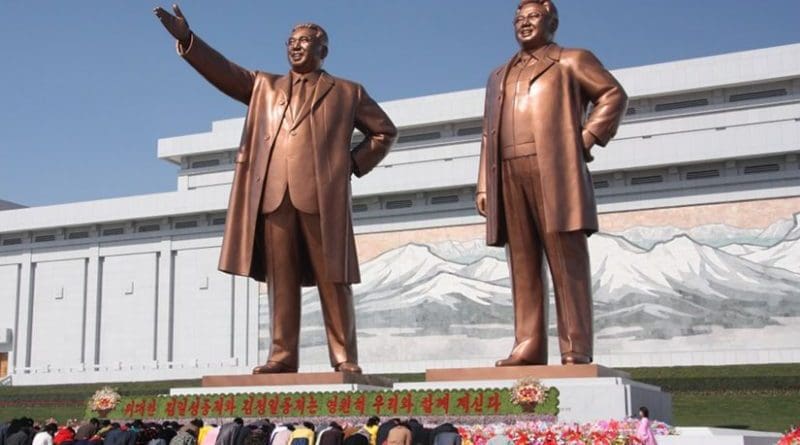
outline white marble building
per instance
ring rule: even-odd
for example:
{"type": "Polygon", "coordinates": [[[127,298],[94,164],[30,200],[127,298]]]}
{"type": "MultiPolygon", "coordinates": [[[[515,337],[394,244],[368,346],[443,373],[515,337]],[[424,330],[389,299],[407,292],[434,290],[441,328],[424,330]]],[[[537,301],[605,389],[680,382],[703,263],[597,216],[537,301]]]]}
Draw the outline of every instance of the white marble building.
{"type": "MultiPolygon", "coordinates": [[[[614,141],[606,148],[598,148],[592,169],[603,231],[632,244],[627,250],[643,255],[685,233],[702,253],[711,248],[724,260],[701,259],[701,278],[720,260],[756,271],[755,288],[762,276],[789,285],[778,301],[752,302],[761,311],[726,314],[727,320],[685,318],[692,309],[659,307],[634,299],[640,312],[628,320],[616,307],[607,326],[599,320],[597,361],[611,366],[783,362],[800,360],[800,341],[794,339],[800,319],[800,290],[790,291],[800,274],[791,259],[800,259],[792,218],[800,209],[800,44],[618,70],[614,72],[631,97],[628,113],[614,141]],[[625,335],[627,322],[659,327],[625,335]]],[[[28,208],[13,208],[0,212],[0,380],[14,385],[185,378],[214,373],[243,373],[265,359],[268,332],[265,298],[256,282],[219,273],[216,269],[235,154],[243,118],[214,122],[210,132],[160,139],[157,157],[180,166],[175,192],[28,208]]],[[[484,90],[478,89],[381,103],[402,132],[398,144],[378,168],[365,178],[353,180],[355,223],[362,265],[409,243],[468,242],[482,232],[472,201],[477,171],[484,90]]],[[[433,332],[423,319],[409,332],[396,329],[387,337],[367,320],[371,288],[364,287],[359,318],[362,364],[367,372],[420,371],[426,367],[487,365],[510,349],[508,323],[481,325],[502,332],[491,338],[455,332],[453,323],[433,332]],[[385,341],[401,341],[410,352],[389,361],[385,341]],[[447,357],[429,345],[437,340],[452,346],[447,357]],[[482,343],[475,353],[468,345],[482,343]]],[[[302,367],[306,370],[327,370],[323,344],[304,342],[302,367]]],[[[697,296],[671,282],[671,290],[689,300],[697,296]]],[[[318,326],[307,326],[303,336],[320,339],[318,326]]],[[[502,273],[491,284],[507,289],[502,273]]],[[[595,292],[608,290],[600,277],[595,292]]],[[[404,311],[402,303],[388,309],[404,311]]],[[[678,255],[674,262],[690,261],[678,255]]]]}

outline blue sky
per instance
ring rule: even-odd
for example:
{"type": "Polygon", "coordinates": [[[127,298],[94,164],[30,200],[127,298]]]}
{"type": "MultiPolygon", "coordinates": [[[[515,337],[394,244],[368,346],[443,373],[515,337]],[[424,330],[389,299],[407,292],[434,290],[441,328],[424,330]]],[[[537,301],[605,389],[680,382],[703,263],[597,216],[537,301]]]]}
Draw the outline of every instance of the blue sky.
{"type": "MultiPolygon", "coordinates": [[[[0,198],[34,206],[169,191],[176,189],[176,167],[156,158],[156,139],[210,130],[211,121],[242,116],[245,108],[213,89],[174,53],[173,42],[150,11],[157,2],[140,0],[47,2],[7,0],[0,3],[0,198]]],[[[517,50],[511,27],[516,0],[305,0],[302,7],[298,1],[185,1],[181,6],[195,32],[232,60],[249,68],[278,72],[288,71],[283,44],[293,23],[315,20],[328,30],[332,49],[324,67],[335,75],[360,81],[378,101],[482,87],[488,72],[517,50]]],[[[741,0],[560,0],[561,25],[556,39],[563,45],[590,48],[611,69],[800,42],[800,0],[745,1],[741,0]]]]}

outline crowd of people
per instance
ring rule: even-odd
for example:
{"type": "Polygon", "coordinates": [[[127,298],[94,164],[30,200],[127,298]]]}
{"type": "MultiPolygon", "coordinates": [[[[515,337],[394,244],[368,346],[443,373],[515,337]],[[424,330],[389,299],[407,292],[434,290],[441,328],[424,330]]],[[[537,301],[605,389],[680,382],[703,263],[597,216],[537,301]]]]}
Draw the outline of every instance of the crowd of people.
{"type": "Polygon", "coordinates": [[[382,423],[378,417],[370,417],[363,426],[350,426],[332,422],[326,425],[316,425],[311,422],[276,424],[265,419],[246,424],[241,418],[219,425],[209,424],[198,418],[183,424],[173,421],[157,423],[138,420],[123,424],[94,418],[86,422],[69,421],[60,426],[54,418],[38,424],[29,418],[19,418],[0,426],[0,445],[378,445],[462,445],[458,430],[451,424],[445,424],[432,428],[426,427],[413,418],[407,421],[393,418],[382,423]]]}
{"type": "Polygon", "coordinates": [[[306,422],[276,424],[266,419],[245,423],[241,417],[220,425],[206,423],[199,417],[183,424],[174,421],[156,422],[144,422],[140,419],[126,424],[93,418],[87,422],[69,421],[60,426],[54,418],[37,424],[30,418],[13,419],[10,423],[0,425],[0,445],[526,445],[542,443],[562,443],[554,440],[559,437],[569,443],[634,443],[644,445],[656,445],[655,433],[661,435],[670,434],[669,427],[661,422],[650,422],[647,407],[640,407],[639,420],[605,421],[581,425],[539,421],[519,422],[515,425],[503,423],[468,427],[446,423],[436,426],[424,425],[415,419],[405,421],[395,418],[383,421],[377,417],[371,417],[362,425],[333,422],[322,425],[306,422]]]}

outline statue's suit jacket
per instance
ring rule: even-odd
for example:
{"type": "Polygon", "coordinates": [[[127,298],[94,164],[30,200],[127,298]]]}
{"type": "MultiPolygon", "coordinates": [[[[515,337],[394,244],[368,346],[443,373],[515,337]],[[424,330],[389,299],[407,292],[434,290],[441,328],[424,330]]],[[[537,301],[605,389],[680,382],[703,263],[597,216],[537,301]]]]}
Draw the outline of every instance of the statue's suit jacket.
{"type": "MultiPolygon", "coordinates": [[[[316,176],[307,180],[310,186],[315,187],[318,200],[326,280],[341,283],[358,283],[360,278],[352,224],[350,179],[353,163],[358,176],[364,175],[374,168],[387,154],[398,131],[385,113],[360,85],[322,72],[306,118],[310,119],[313,157],[307,162],[314,162],[316,176]],[[351,138],[355,127],[367,137],[351,151],[351,138]]],[[[260,207],[266,173],[277,135],[290,101],[291,85],[290,76],[247,70],[229,61],[197,37],[193,36],[187,49],[178,42],[178,52],[205,78],[223,92],[248,106],[240,146],[236,156],[235,169],[219,266],[222,271],[266,282],[265,251],[262,236],[258,236],[260,207]]],[[[305,267],[303,285],[314,285],[310,267],[305,267]]]]}
{"type": "MultiPolygon", "coordinates": [[[[578,49],[565,49],[553,43],[534,67],[530,80],[530,95],[536,115],[531,123],[536,141],[536,155],[542,182],[532,186],[541,188],[544,202],[543,228],[546,232],[583,231],[591,234],[599,229],[592,181],[586,163],[592,159],[590,153],[584,149],[582,133],[587,131],[594,135],[598,144],[604,147],[615,134],[627,106],[627,95],[616,80],[589,51],[578,49]],[[584,118],[589,103],[595,104],[588,118],[584,118]]],[[[477,192],[487,192],[487,245],[504,246],[507,241],[502,199],[500,145],[499,137],[506,76],[518,55],[491,73],[487,84],[481,153],[477,192]]]]}

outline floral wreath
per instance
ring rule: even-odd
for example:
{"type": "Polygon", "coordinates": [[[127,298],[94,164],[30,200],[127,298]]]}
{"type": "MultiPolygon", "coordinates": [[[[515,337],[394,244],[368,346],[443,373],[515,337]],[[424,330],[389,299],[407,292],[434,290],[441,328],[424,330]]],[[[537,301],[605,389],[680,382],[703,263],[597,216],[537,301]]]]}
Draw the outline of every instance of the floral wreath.
{"type": "Polygon", "coordinates": [[[511,389],[510,400],[514,405],[533,406],[544,401],[550,388],[545,386],[537,379],[533,377],[525,377],[516,381],[511,389]]]}
{"type": "Polygon", "coordinates": [[[89,402],[89,408],[94,411],[106,411],[114,409],[120,401],[121,396],[115,389],[108,386],[105,386],[95,392],[89,402]]]}

